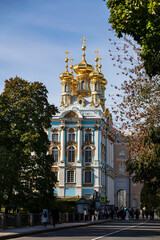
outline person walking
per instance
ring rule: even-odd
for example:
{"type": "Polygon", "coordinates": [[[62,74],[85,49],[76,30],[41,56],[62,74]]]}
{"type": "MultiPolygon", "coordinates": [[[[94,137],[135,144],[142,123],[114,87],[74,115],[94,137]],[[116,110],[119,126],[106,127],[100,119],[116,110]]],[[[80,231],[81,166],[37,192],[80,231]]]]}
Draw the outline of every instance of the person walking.
{"type": "Polygon", "coordinates": [[[43,209],[42,216],[42,222],[46,228],[47,224],[48,222],[49,224],[48,210],[49,209],[43,209]]]}
{"type": "Polygon", "coordinates": [[[50,214],[52,221],[53,227],[55,227],[55,225],[57,222],[58,212],[56,208],[53,208],[51,211],[51,216],[50,214]]]}

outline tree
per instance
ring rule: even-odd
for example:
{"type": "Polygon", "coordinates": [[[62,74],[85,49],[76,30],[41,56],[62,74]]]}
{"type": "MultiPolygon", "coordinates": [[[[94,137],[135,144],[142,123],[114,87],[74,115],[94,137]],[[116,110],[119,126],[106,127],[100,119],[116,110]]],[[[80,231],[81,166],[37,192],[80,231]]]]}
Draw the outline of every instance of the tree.
{"type": "Polygon", "coordinates": [[[130,147],[130,157],[127,163],[128,170],[130,174],[134,174],[134,180],[137,182],[141,182],[148,186],[152,191],[158,191],[160,187],[160,174],[159,176],[160,168],[160,121],[160,78],[158,75],[154,77],[148,77],[145,71],[143,62],[140,58],[140,49],[129,40],[126,39],[121,51],[119,44],[113,43],[118,53],[111,57],[117,61],[119,70],[125,78],[120,88],[115,87],[118,91],[117,95],[114,98],[115,105],[112,109],[115,114],[115,120],[119,129],[122,134],[128,135],[127,140],[130,147]],[[123,49],[123,53],[121,56],[120,53],[123,49]],[[129,54],[133,51],[133,55],[129,54]]]}
{"type": "Polygon", "coordinates": [[[28,203],[36,201],[36,205],[43,206],[47,203],[48,199],[53,198],[53,188],[56,180],[54,174],[51,170],[53,162],[52,157],[47,154],[49,146],[49,141],[45,129],[49,127],[52,115],[57,112],[57,108],[53,105],[49,105],[47,98],[47,89],[42,83],[36,82],[32,83],[17,77],[5,81],[5,86],[4,90],[0,96],[0,183],[0,205],[6,206],[6,213],[10,207],[25,207],[29,209],[28,203]]]}
{"type": "Polygon", "coordinates": [[[110,11],[110,16],[109,21],[112,25],[112,27],[116,32],[118,37],[122,37],[123,34],[127,34],[133,37],[136,42],[142,47],[141,57],[143,58],[144,62],[144,66],[148,75],[153,76],[160,74],[160,6],[159,1],[153,0],[119,0],[121,1],[115,0],[108,0],[106,4],[110,11]]]}

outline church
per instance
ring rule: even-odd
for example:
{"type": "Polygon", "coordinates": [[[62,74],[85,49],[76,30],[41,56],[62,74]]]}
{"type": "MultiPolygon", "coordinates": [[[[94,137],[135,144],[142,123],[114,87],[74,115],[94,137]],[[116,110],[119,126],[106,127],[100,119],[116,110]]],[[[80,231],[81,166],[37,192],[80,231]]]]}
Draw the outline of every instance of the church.
{"type": "Polygon", "coordinates": [[[96,192],[98,196],[106,197],[110,204],[114,204],[114,180],[115,176],[114,171],[114,139],[109,130],[110,127],[111,115],[105,107],[105,93],[107,82],[101,70],[101,57],[98,57],[98,50],[95,51],[95,67],[86,61],[86,52],[85,37],[82,38],[82,60],[79,64],[72,65],[73,58],[70,59],[71,63],[70,70],[68,64],[68,51],[65,52],[66,56],[65,61],[65,71],[59,75],[62,87],[60,108],[58,113],[52,118],[51,127],[47,131],[48,136],[51,143],[50,148],[50,154],[52,154],[54,162],[52,170],[53,170],[58,180],[54,192],[55,196],[64,198],[71,197],[81,197],[92,198],[95,192],[96,192]]]}

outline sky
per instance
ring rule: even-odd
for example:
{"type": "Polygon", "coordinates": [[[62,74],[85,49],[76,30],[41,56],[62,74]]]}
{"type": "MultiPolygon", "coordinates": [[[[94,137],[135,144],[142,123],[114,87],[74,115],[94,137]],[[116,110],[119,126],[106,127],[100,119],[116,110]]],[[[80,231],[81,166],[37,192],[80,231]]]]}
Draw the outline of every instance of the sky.
{"type": "Polygon", "coordinates": [[[113,32],[108,30],[112,27],[108,24],[109,12],[103,0],[17,0],[0,0],[0,93],[4,88],[4,80],[17,76],[32,82],[37,81],[42,82],[46,87],[48,91],[48,99],[50,103],[60,107],[61,89],[61,81],[59,78],[59,74],[65,71],[65,53],[66,49],[70,52],[69,57],[74,57],[73,65],[79,63],[82,58],[82,40],[83,36],[87,37],[86,46],[86,61],[95,66],[95,55],[94,51],[98,48],[99,54],[102,58],[102,71],[108,82],[106,89],[106,107],[110,108],[115,105],[107,93],[115,94],[114,89],[110,87],[112,84],[119,85],[122,81],[121,77],[116,75],[116,71],[108,51],[112,47],[108,38],[117,39],[113,32]]]}

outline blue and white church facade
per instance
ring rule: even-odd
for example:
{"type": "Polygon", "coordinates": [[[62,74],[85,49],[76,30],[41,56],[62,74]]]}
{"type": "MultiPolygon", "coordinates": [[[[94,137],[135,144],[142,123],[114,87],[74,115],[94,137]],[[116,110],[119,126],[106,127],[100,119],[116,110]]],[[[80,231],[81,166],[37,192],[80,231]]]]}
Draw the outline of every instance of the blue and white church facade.
{"type": "Polygon", "coordinates": [[[102,66],[100,62],[101,58],[97,56],[98,51],[96,49],[95,68],[85,60],[85,52],[86,48],[85,43],[86,38],[83,38],[83,44],[82,49],[83,53],[81,62],[73,66],[71,57],[71,61],[70,72],[68,69],[68,53],[66,50],[66,66],[65,72],[61,73],[60,76],[62,86],[61,101],[61,105],[57,114],[53,118],[51,124],[51,128],[47,130],[48,136],[51,143],[50,148],[50,154],[52,154],[54,162],[52,170],[55,172],[58,180],[54,194],[60,197],[82,197],[92,198],[96,190],[99,196],[106,196],[110,202],[110,204],[114,204],[114,146],[113,139],[108,132],[110,118],[111,116],[105,106],[105,92],[107,81],[101,71],[102,66]]]}

